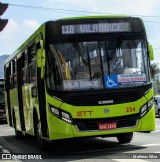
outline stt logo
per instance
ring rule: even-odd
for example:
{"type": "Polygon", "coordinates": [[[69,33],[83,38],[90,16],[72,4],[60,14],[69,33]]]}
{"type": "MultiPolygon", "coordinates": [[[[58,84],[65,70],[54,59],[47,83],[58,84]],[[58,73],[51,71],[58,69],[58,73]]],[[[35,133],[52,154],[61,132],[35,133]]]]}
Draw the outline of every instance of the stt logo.
{"type": "Polygon", "coordinates": [[[87,116],[92,116],[93,111],[89,110],[91,111],[78,111],[77,114],[78,117],[87,116]]]}

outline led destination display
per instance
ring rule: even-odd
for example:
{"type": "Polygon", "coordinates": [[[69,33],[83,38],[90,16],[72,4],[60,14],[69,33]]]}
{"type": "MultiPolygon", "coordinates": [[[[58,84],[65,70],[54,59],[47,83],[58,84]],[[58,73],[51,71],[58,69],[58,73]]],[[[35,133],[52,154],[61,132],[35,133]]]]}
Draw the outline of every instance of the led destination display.
{"type": "Polygon", "coordinates": [[[84,24],[68,25],[62,25],[62,34],[66,35],[69,34],[83,34],[98,33],[102,33],[119,32],[127,32],[131,31],[130,23],[126,22],[122,22],[120,23],[104,23],[88,24],[84,24]]]}

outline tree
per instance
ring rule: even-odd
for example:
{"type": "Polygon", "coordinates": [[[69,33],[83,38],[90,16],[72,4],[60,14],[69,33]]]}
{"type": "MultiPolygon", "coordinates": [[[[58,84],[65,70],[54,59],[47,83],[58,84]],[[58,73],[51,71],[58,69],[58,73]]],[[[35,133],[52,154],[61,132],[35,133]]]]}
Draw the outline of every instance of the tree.
{"type": "Polygon", "coordinates": [[[152,79],[155,79],[155,76],[160,70],[158,66],[158,63],[153,63],[153,65],[152,63],[150,67],[151,75],[152,79]]]}

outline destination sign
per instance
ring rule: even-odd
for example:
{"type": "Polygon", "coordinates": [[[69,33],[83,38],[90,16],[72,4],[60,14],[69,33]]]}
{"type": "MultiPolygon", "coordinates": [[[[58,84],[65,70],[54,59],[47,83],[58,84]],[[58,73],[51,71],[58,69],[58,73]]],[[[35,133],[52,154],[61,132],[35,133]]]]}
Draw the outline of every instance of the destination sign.
{"type": "Polygon", "coordinates": [[[83,24],[67,25],[62,25],[62,34],[66,35],[71,34],[83,34],[100,33],[109,33],[114,32],[112,33],[117,32],[127,32],[131,31],[130,23],[126,22],[120,22],[122,23],[116,22],[118,23],[104,23],[88,24],[83,24]]]}

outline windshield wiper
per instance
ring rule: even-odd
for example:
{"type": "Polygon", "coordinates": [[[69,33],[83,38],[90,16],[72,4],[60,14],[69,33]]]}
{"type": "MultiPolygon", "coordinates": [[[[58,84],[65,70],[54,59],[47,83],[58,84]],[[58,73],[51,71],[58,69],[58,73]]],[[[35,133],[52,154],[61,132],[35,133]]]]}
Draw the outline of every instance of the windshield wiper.
{"type": "Polygon", "coordinates": [[[86,54],[83,48],[81,47],[80,46],[77,42],[72,42],[73,45],[79,54],[81,56],[82,60],[87,67],[89,63],[86,61],[88,61],[86,55],[86,54]]]}
{"type": "Polygon", "coordinates": [[[110,76],[110,69],[109,56],[107,46],[105,41],[105,47],[107,60],[107,67],[109,78],[110,76]]]}
{"type": "Polygon", "coordinates": [[[123,34],[118,41],[114,49],[110,55],[109,57],[108,55],[109,60],[108,61],[112,60],[117,50],[121,45],[124,39],[125,35],[123,34]]]}
{"type": "Polygon", "coordinates": [[[88,46],[87,44],[87,52],[85,52],[85,50],[76,42],[72,42],[73,45],[81,57],[83,62],[85,65],[86,66],[88,66],[89,70],[89,75],[92,82],[91,66],[90,63],[89,51],[88,46]]]}
{"type": "Polygon", "coordinates": [[[117,50],[121,45],[124,39],[125,35],[123,34],[118,41],[115,47],[110,56],[109,57],[107,46],[105,42],[105,45],[107,58],[107,62],[108,74],[110,78],[110,65],[109,60],[110,62],[113,58],[117,50]]]}

